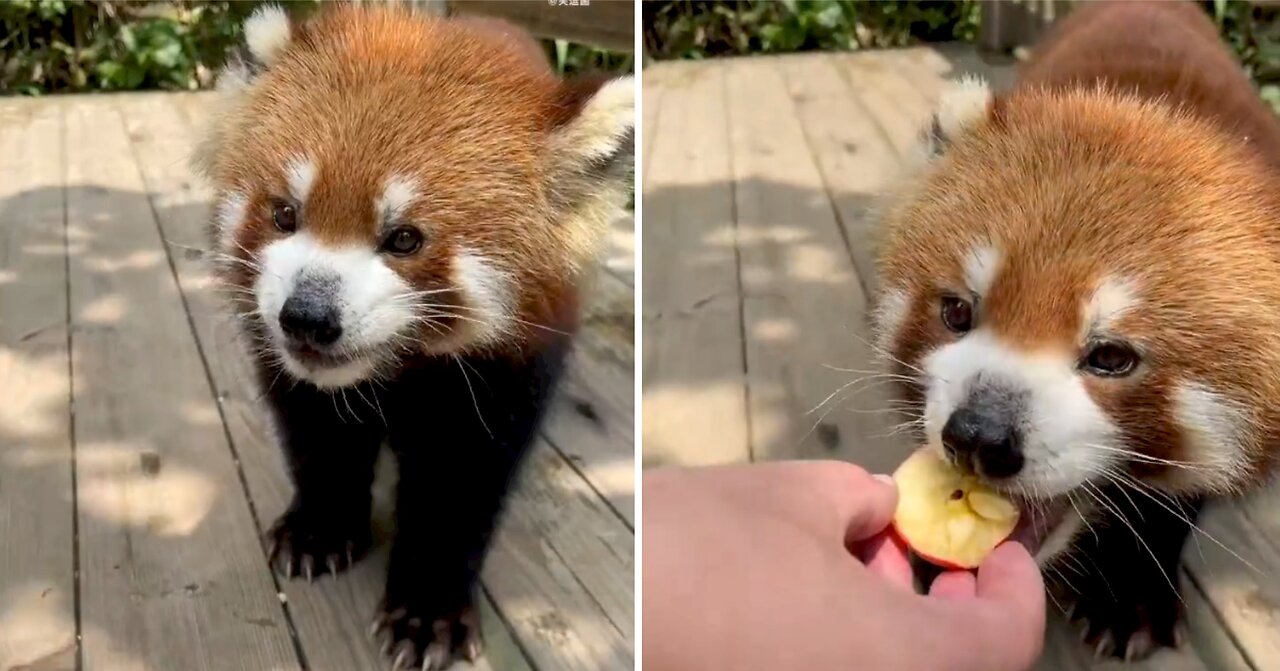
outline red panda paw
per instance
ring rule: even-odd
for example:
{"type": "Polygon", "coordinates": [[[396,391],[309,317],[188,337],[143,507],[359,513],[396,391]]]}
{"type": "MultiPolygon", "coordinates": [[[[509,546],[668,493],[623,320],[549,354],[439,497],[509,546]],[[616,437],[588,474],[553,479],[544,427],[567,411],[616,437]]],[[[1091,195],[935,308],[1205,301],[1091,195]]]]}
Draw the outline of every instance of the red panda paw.
{"type": "Polygon", "coordinates": [[[329,573],[335,576],[350,567],[370,546],[370,533],[367,518],[362,521],[353,519],[346,524],[327,518],[313,519],[303,510],[295,508],[281,516],[273,525],[267,535],[270,543],[268,563],[285,578],[305,577],[309,583],[318,575],[329,573]]]}
{"type": "Polygon", "coordinates": [[[428,621],[408,607],[402,606],[394,609],[384,608],[371,625],[370,634],[376,640],[382,640],[382,653],[390,658],[392,671],[442,671],[449,668],[456,660],[464,660],[470,663],[476,662],[483,653],[483,647],[478,616],[473,606],[467,606],[458,612],[428,621]]]}
{"type": "Polygon", "coordinates": [[[1173,591],[1167,591],[1169,599],[1149,599],[1140,603],[1136,599],[1124,604],[1105,591],[1082,595],[1070,609],[1068,618],[1079,627],[1081,640],[1092,650],[1094,658],[1102,660],[1116,658],[1128,662],[1144,660],[1163,648],[1179,648],[1185,639],[1185,626],[1182,607],[1173,591]]]}

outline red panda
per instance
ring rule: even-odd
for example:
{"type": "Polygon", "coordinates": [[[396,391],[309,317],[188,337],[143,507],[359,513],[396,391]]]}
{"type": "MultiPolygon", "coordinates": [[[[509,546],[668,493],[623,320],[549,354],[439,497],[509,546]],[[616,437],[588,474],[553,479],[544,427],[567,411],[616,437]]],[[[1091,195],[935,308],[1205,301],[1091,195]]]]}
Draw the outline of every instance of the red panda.
{"type": "Polygon", "coordinates": [[[1159,646],[1175,646],[1180,636],[1179,556],[1194,519],[1205,498],[1234,495],[1264,481],[1274,466],[1280,423],[1280,125],[1260,99],[1203,11],[1187,2],[1092,2],[1066,17],[1036,49],[1011,90],[994,96],[979,80],[962,80],[945,93],[923,139],[928,161],[886,207],[878,256],[877,349],[897,372],[911,378],[902,391],[917,404],[926,442],[1025,504],[1027,523],[1020,535],[1047,568],[1070,554],[1088,555],[1071,578],[1075,616],[1087,623],[1085,637],[1099,655],[1138,659],[1159,646]]]}
{"type": "Polygon", "coordinates": [[[325,7],[307,22],[294,22],[277,6],[260,7],[243,25],[249,54],[228,64],[219,77],[220,107],[193,160],[217,192],[210,230],[215,271],[247,336],[296,491],[291,505],[269,531],[270,562],[288,576],[340,572],[370,546],[370,489],[376,455],[385,440],[397,458],[396,536],[391,550],[384,603],[374,622],[398,668],[444,669],[456,656],[475,658],[480,648],[473,602],[478,572],[509,483],[529,447],[577,326],[578,288],[607,222],[626,204],[634,149],[634,87],[631,77],[558,77],[532,38],[498,21],[424,17],[399,8],[344,6],[325,7]]]}

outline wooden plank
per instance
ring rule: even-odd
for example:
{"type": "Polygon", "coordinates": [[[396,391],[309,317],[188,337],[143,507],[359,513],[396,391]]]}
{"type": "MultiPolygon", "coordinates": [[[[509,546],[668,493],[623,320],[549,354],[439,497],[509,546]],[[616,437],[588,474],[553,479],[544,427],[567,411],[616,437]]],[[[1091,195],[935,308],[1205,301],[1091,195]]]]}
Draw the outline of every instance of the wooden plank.
{"type": "Polygon", "coordinates": [[[576,467],[590,484],[630,526],[634,528],[634,347],[633,290],[609,273],[598,271],[596,281],[588,290],[589,299],[583,321],[584,329],[569,360],[567,372],[542,430],[548,441],[576,467]]]}
{"type": "Polygon", "coordinates": [[[647,178],[651,161],[651,155],[655,142],[656,124],[665,88],[662,74],[666,69],[650,64],[644,67],[641,73],[641,131],[640,138],[641,144],[639,180],[643,187],[648,184],[647,178]]]}
{"type": "Polygon", "coordinates": [[[546,443],[539,443],[513,493],[483,574],[485,583],[504,619],[510,623],[518,639],[538,669],[573,671],[628,671],[634,667],[633,535],[565,460],[546,443]]]}
{"type": "Polygon", "coordinates": [[[63,209],[64,165],[62,107],[57,101],[9,100],[0,102],[0,258],[0,384],[5,400],[0,405],[0,668],[72,668],[75,663],[76,633],[74,615],[72,465],[70,430],[70,379],[67,342],[67,295],[63,209]]]}
{"type": "MultiPolygon", "coordinates": [[[[256,387],[249,361],[215,292],[214,282],[199,254],[207,245],[203,228],[209,213],[211,193],[187,171],[186,157],[209,107],[207,94],[175,95],[133,97],[125,114],[164,236],[174,257],[180,283],[208,363],[224,416],[258,514],[260,533],[286,508],[293,493],[256,387]]],[[[336,580],[325,577],[312,585],[288,580],[280,586],[311,671],[330,669],[381,668],[387,662],[366,632],[382,594],[386,568],[386,547],[382,547],[336,580]]],[[[484,631],[489,654],[476,668],[527,669],[527,663],[497,619],[488,617],[484,631]]],[[[382,530],[390,529],[390,502],[383,496],[377,509],[382,530]]]]}
{"type": "Polygon", "coordinates": [[[899,70],[899,64],[890,56],[876,52],[860,52],[856,54],[841,54],[832,56],[845,80],[849,91],[854,92],[865,107],[879,130],[900,158],[908,157],[916,148],[920,131],[924,128],[931,110],[923,96],[899,70]]]}
{"type": "Polygon", "coordinates": [[[68,236],[82,244],[70,258],[70,294],[81,587],[84,663],[90,669],[158,668],[283,669],[298,667],[292,642],[253,525],[201,359],[120,118],[110,97],[71,98],[67,104],[68,236]]]}
{"type": "Polygon", "coordinates": [[[1280,494],[1272,487],[1238,502],[1220,502],[1210,506],[1197,522],[1204,533],[1195,535],[1184,554],[1188,569],[1220,615],[1226,627],[1256,668],[1268,668],[1280,659],[1280,586],[1273,578],[1280,569],[1280,553],[1274,539],[1280,539],[1280,524],[1274,521],[1280,505],[1280,494]]]}
{"type": "Polygon", "coordinates": [[[878,200],[898,175],[899,156],[842,77],[837,60],[827,56],[782,58],[777,61],[786,79],[787,89],[793,101],[809,147],[815,158],[824,183],[844,229],[859,278],[864,288],[870,291],[875,289],[875,238],[879,223],[873,213],[878,200]]]}
{"type": "Polygon", "coordinates": [[[715,63],[665,63],[652,68],[663,68],[663,103],[653,129],[644,140],[653,143],[644,193],[643,354],[643,457],[645,464],[702,464],[747,461],[749,454],[740,296],[737,273],[730,147],[725,125],[726,107],[722,70],[715,63]]]}
{"type": "Polygon", "coordinates": [[[752,444],[755,459],[815,457],[842,458],[882,471],[897,463],[896,455],[886,455],[876,444],[886,427],[883,415],[852,412],[843,404],[868,383],[853,383],[871,369],[871,350],[862,332],[867,304],[816,167],[780,73],[769,60],[742,59],[726,65],[741,260],[752,444]]]}
{"type": "Polygon", "coordinates": [[[1141,662],[1124,663],[1117,660],[1095,660],[1092,649],[1080,640],[1079,625],[1073,626],[1067,623],[1061,612],[1050,606],[1044,653],[1034,668],[1041,671],[1252,671],[1252,667],[1246,662],[1218,622],[1211,606],[1200,591],[1183,577],[1183,596],[1186,601],[1189,633],[1189,643],[1176,650],[1160,649],[1141,662]]]}

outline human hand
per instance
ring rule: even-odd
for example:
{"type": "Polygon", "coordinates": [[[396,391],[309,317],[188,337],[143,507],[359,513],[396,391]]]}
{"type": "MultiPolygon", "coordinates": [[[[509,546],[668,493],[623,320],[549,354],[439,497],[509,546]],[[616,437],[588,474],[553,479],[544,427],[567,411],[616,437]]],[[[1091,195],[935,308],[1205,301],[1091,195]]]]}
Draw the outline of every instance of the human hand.
{"type": "Polygon", "coordinates": [[[895,486],[845,462],[777,462],[772,463],[695,469],[658,469],[645,472],[643,487],[643,633],[645,666],[656,671],[761,671],[877,669],[945,671],[1022,671],[1032,664],[1042,648],[1045,616],[1043,582],[1036,565],[1022,545],[1006,542],[976,572],[949,572],[937,578],[928,596],[914,593],[905,549],[885,532],[898,500],[895,486]]]}

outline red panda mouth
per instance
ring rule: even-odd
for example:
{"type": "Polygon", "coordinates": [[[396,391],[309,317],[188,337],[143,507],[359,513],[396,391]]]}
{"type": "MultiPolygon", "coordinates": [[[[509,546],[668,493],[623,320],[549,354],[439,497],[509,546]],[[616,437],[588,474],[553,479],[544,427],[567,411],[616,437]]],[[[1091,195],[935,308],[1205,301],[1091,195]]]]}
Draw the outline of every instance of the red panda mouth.
{"type": "Polygon", "coordinates": [[[1010,538],[1020,543],[1034,556],[1039,552],[1048,536],[1061,525],[1072,510],[1072,505],[1067,497],[1063,496],[1048,500],[1031,501],[1025,500],[1016,500],[1022,516],[1010,538]]]}
{"type": "Polygon", "coordinates": [[[319,349],[308,344],[298,343],[291,343],[286,348],[288,354],[299,363],[310,369],[321,369],[336,368],[348,364],[357,358],[355,355],[323,350],[319,349]]]}

